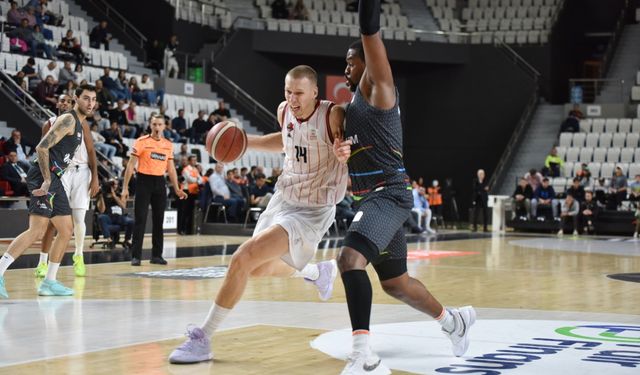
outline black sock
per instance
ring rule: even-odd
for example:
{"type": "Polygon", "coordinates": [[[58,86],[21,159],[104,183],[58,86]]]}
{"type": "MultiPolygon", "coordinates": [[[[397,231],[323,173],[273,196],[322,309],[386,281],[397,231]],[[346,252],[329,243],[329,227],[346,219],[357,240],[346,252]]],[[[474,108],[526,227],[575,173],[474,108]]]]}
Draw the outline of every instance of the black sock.
{"type": "Polygon", "coordinates": [[[369,330],[370,319],[372,304],[372,287],[368,276],[365,270],[351,270],[340,274],[345,288],[346,297],[353,331],[360,330],[369,330]]]}

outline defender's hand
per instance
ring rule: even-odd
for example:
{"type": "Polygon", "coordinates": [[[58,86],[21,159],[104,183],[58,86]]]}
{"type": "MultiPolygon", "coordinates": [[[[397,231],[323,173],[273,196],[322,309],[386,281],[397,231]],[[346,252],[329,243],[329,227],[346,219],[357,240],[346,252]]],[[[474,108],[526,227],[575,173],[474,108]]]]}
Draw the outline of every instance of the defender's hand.
{"type": "Polygon", "coordinates": [[[351,149],[352,141],[350,140],[343,141],[341,138],[335,138],[333,145],[333,150],[334,154],[340,163],[345,164],[349,158],[351,154],[351,149]]]}

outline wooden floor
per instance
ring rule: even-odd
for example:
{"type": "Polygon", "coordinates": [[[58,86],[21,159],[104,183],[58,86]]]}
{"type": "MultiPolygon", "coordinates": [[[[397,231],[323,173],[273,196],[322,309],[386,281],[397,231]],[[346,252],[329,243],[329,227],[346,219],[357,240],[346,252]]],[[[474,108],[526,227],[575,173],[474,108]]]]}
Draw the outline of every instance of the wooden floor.
{"type": "MultiPolygon", "coordinates": [[[[76,290],[74,298],[45,298],[36,296],[37,282],[31,269],[10,270],[4,275],[10,299],[0,302],[0,374],[320,374],[338,374],[344,365],[341,355],[328,355],[332,349],[322,349],[318,335],[340,332],[350,326],[340,277],[336,281],[333,297],[326,303],[319,302],[313,286],[298,279],[257,279],[250,281],[242,303],[231,313],[214,340],[215,361],[191,366],[169,365],[166,359],[171,350],[184,340],[183,333],[188,323],[201,324],[223,278],[183,279],[144,277],[138,273],[223,266],[229,263],[230,255],[170,259],[167,267],[151,265],[144,260],[142,267],[132,267],[126,262],[88,265],[87,278],[74,278],[72,267],[61,267],[58,279],[76,290]]],[[[638,346],[638,368],[606,367],[608,374],[631,374],[640,369],[640,284],[610,279],[606,275],[640,272],[640,242],[612,239],[502,235],[491,237],[436,240],[432,238],[410,243],[409,273],[423,282],[442,303],[448,306],[474,305],[478,312],[478,338],[471,343],[470,356],[481,355],[483,321],[554,321],[599,322],[638,327],[637,331],[624,339],[638,346]]],[[[424,321],[429,328],[428,339],[447,341],[431,320],[388,296],[379,287],[375,273],[369,270],[374,292],[373,325],[398,324],[410,321],[424,321]]],[[[167,248],[239,245],[245,238],[212,236],[167,237],[167,248]]],[[[327,242],[317,253],[316,260],[333,259],[338,251],[327,242]]],[[[397,365],[392,373],[433,372],[397,365]]],[[[522,366],[503,373],[534,373],[534,367],[522,366]]],[[[454,363],[456,358],[446,353],[434,360],[454,363]]],[[[393,355],[380,353],[383,360],[392,362],[393,355]]],[[[550,370],[548,374],[572,372],[550,370]]],[[[502,339],[500,345],[512,344],[502,339]]]]}

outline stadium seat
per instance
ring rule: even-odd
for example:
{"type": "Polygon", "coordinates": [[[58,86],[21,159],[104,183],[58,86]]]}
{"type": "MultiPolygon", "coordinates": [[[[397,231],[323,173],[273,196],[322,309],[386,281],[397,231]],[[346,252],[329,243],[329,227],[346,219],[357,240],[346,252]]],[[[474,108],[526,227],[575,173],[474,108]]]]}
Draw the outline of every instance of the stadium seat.
{"type": "Polygon", "coordinates": [[[620,148],[616,147],[612,147],[608,149],[607,154],[607,162],[614,163],[618,163],[620,158],[621,150],[620,148]]]}
{"type": "MultiPolygon", "coordinates": [[[[640,133],[638,132],[633,132],[631,133],[627,133],[626,140],[626,147],[632,147],[634,148],[639,147],[640,133]]],[[[636,162],[640,162],[640,160],[636,160],[636,162]]]]}
{"type": "Polygon", "coordinates": [[[574,170],[574,165],[579,165],[579,163],[567,162],[565,162],[564,165],[564,175],[565,177],[569,177],[573,176],[574,170]]]}
{"type": "Polygon", "coordinates": [[[632,126],[631,133],[640,133],[640,118],[636,118],[632,120],[632,126]]]}
{"type": "Polygon", "coordinates": [[[580,149],[579,160],[582,163],[588,163],[592,161],[592,157],[594,152],[594,149],[589,147],[584,147],[580,149]]]}
{"type": "Polygon", "coordinates": [[[628,175],[628,177],[633,178],[635,178],[636,175],[640,175],[640,163],[636,163],[629,164],[628,175]]]}
{"type": "Polygon", "coordinates": [[[626,118],[624,118],[619,120],[618,128],[618,132],[623,133],[631,133],[632,119],[626,118]]]}
{"type": "Polygon", "coordinates": [[[640,86],[634,86],[632,87],[631,96],[631,100],[634,101],[640,101],[640,86]]]}
{"type": "Polygon", "coordinates": [[[572,145],[573,133],[561,133],[560,135],[559,142],[559,146],[566,147],[571,147],[572,145]]]}
{"type": "Polygon", "coordinates": [[[605,125],[604,132],[613,133],[617,131],[619,120],[616,118],[607,118],[605,121],[605,125]]]}
{"type": "MultiPolygon", "coordinates": [[[[628,148],[623,148],[621,151],[620,158],[620,162],[627,163],[632,163],[634,160],[634,148],[626,147],[628,148]]],[[[640,162],[640,160],[637,161],[640,162]]]]}
{"type": "Polygon", "coordinates": [[[584,119],[579,122],[580,131],[584,132],[588,132],[587,133],[591,131],[592,119],[584,119]]]}
{"type": "Polygon", "coordinates": [[[600,133],[599,143],[599,147],[611,147],[612,140],[613,136],[612,133],[602,133],[601,135],[600,133]]]}
{"type": "Polygon", "coordinates": [[[565,160],[567,148],[562,146],[557,146],[556,149],[558,157],[559,157],[563,160],[565,160]]]}
{"type": "Polygon", "coordinates": [[[602,163],[606,161],[607,148],[599,147],[594,150],[593,157],[593,161],[596,162],[602,163]]]}
{"type": "Polygon", "coordinates": [[[586,135],[585,133],[573,133],[572,142],[572,146],[575,147],[584,147],[585,143],[586,135]]]}
{"type": "Polygon", "coordinates": [[[595,119],[594,119],[592,123],[592,129],[591,131],[595,133],[603,133],[604,131],[605,123],[605,119],[599,118],[595,119]]]}
{"type": "Polygon", "coordinates": [[[600,162],[590,162],[592,163],[588,163],[588,168],[592,175],[592,177],[598,177],[600,176],[601,164],[600,162]]]}
{"type": "Polygon", "coordinates": [[[614,175],[613,174],[615,168],[615,164],[613,163],[602,163],[600,176],[606,178],[610,178],[614,175]]]}
{"type": "Polygon", "coordinates": [[[526,31],[518,31],[517,34],[516,40],[518,44],[526,44],[527,42],[528,32],[526,31]]]}
{"type": "Polygon", "coordinates": [[[585,146],[588,147],[598,147],[599,135],[598,133],[587,133],[586,135],[586,139],[585,146]]]}
{"type": "Polygon", "coordinates": [[[567,149],[567,153],[566,158],[567,162],[576,162],[579,160],[580,148],[576,147],[571,147],[567,149]]]}
{"type": "Polygon", "coordinates": [[[613,136],[612,143],[612,147],[622,148],[625,147],[625,143],[627,135],[626,133],[614,133],[613,136]]]}

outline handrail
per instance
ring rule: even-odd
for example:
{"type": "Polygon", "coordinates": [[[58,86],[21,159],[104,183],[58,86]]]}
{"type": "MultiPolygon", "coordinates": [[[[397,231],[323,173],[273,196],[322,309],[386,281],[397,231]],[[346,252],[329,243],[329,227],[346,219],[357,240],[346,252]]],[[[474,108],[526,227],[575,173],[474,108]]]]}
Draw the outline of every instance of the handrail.
{"type": "Polygon", "coordinates": [[[535,80],[538,81],[541,76],[541,73],[531,65],[514,50],[507,44],[501,39],[494,35],[494,44],[499,47],[512,59],[519,65],[524,68],[528,75],[535,80]]]}
{"type": "Polygon", "coordinates": [[[53,112],[45,108],[32,97],[30,93],[26,91],[14,81],[12,77],[6,73],[3,69],[0,69],[0,87],[7,88],[6,92],[10,93],[29,115],[41,122],[42,122],[51,117],[54,116],[53,112]]]}
{"type": "Polygon", "coordinates": [[[256,100],[227,77],[219,70],[215,67],[211,67],[213,74],[213,81],[216,85],[229,93],[232,97],[243,105],[253,113],[256,117],[270,128],[276,130],[278,129],[276,116],[270,111],[263,106],[256,100]]]}
{"type": "Polygon", "coordinates": [[[628,6],[628,0],[625,0],[620,14],[616,23],[616,27],[610,40],[605,51],[602,61],[603,67],[601,70],[601,77],[605,77],[609,69],[616,49],[621,35],[624,28],[626,15],[626,10],[628,6]]]}
{"type": "Polygon", "coordinates": [[[115,21],[115,25],[120,27],[123,33],[127,36],[145,52],[145,44],[147,39],[142,32],[141,32],[121,14],[114,8],[104,0],[89,0],[97,9],[104,13],[106,17],[108,17],[115,21]],[[115,18],[111,18],[114,14],[115,18]]]}
{"type": "Polygon", "coordinates": [[[226,45],[228,41],[235,32],[236,30],[236,26],[239,22],[244,20],[253,21],[260,21],[260,19],[244,16],[235,17],[230,26],[216,42],[213,48],[212,55],[209,59],[213,62],[215,57],[226,45]]]}

